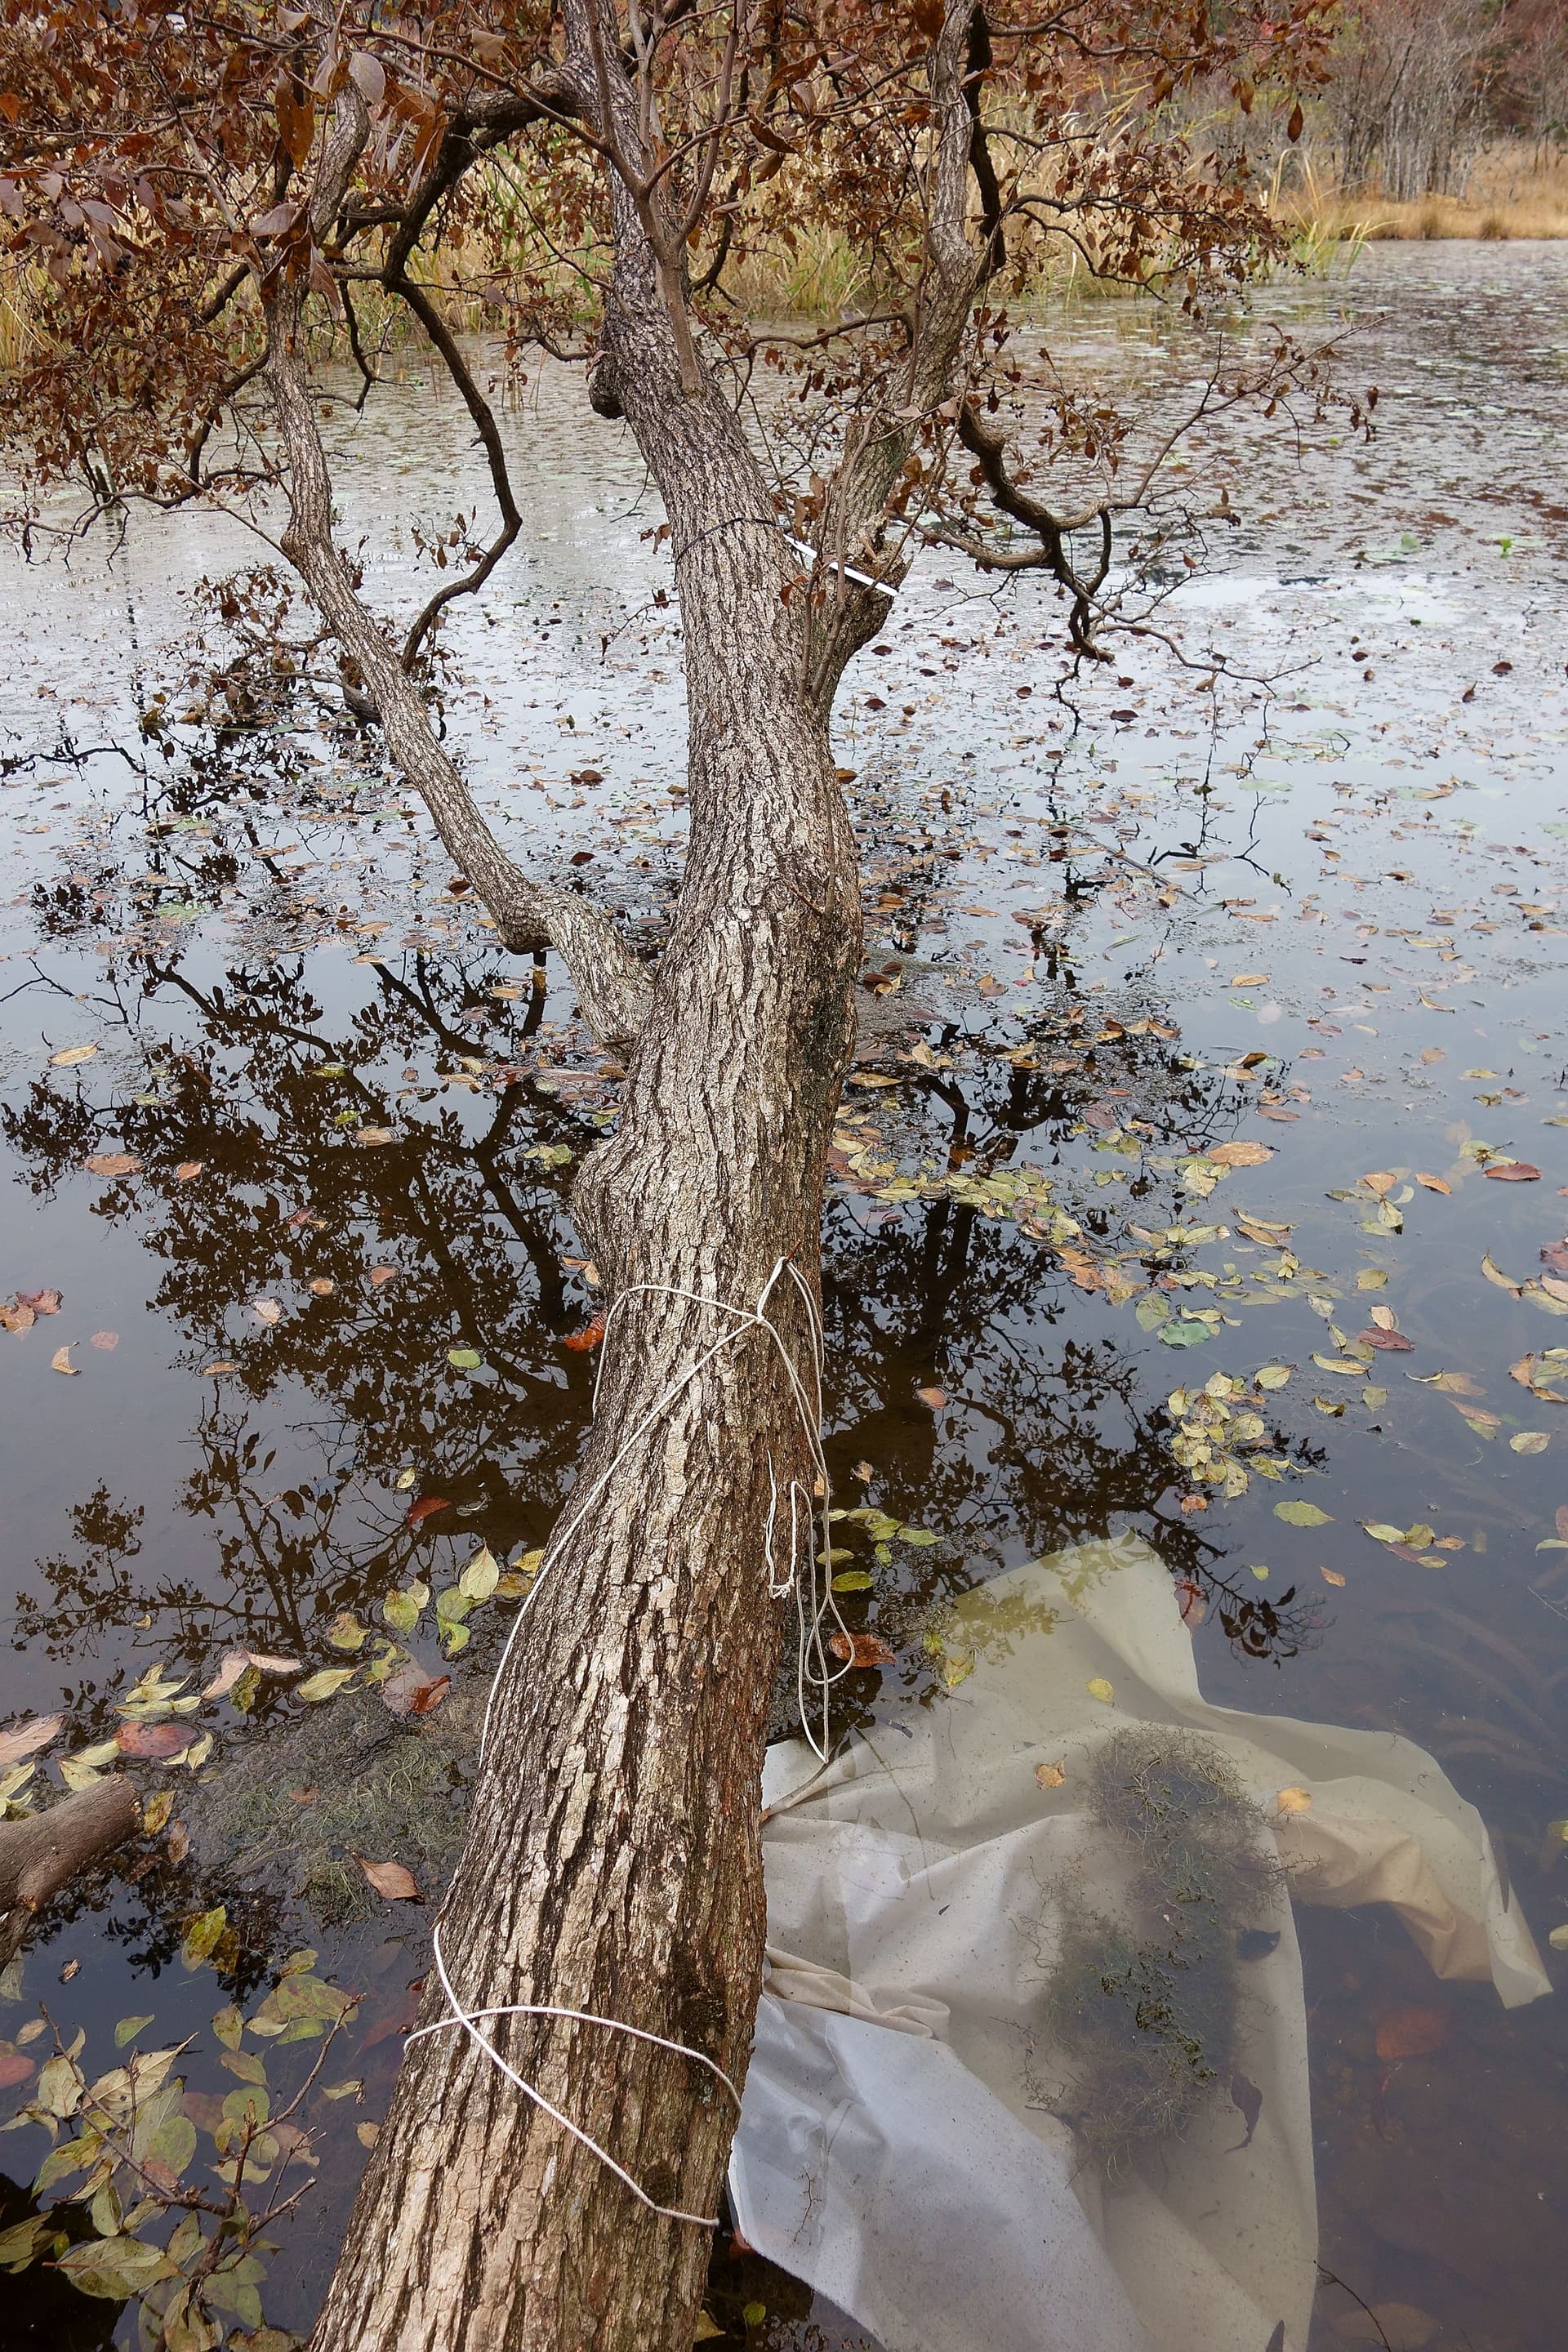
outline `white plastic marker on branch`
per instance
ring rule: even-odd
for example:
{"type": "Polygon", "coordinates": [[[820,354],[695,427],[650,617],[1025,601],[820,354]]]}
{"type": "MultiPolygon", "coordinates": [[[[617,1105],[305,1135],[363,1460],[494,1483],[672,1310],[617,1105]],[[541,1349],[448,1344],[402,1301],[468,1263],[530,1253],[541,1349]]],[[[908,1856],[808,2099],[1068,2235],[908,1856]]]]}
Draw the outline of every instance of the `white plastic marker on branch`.
{"type": "MultiPolygon", "coordinates": [[[[595,1409],[615,1314],[626,1299],[637,1294],[671,1296],[736,1318],[735,1324],[672,1381],[634,1427],[573,1513],[557,1528],[510,1632],[488,1698],[479,1751],[481,1765],[487,1756],[494,1699],[521,1624],[563,1545],[577,1530],[626,1455],[705,1367],[752,1328],[770,1337],[785,1369],[821,1498],[822,1556],[812,1561],[808,1599],[797,1572],[799,1481],[790,1480],[791,1542],[788,1569],[781,1581],[773,1564],[773,1542],[779,1495],[771,1453],[769,1462],[771,1496],[764,1535],[770,1597],[782,1598],[794,1585],[797,1608],[797,1694],[807,1740],[825,1763],[828,1753],[828,1696],[832,1685],[853,1665],[853,1647],[832,1591],[829,1484],[821,1434],[824,1343],[820,1318],[813,1291],[791,1261],[778,1259],[752,1309],[668,1284],[636,1284],[618,1294],[606,1314],[601,1357],[595,1381],[595,1409]],[[775,1286],[787,1270],[805,1304],[811,1345],[810,1392],[782,1335],[765,1309],[775,1286]],[[828,1667],[822,1627],[829,1616],[844,1639],[846,1663],[837,1670],[828,1667]],[[805,1690],[808,1680],[822,1696],[822,1738],[819,1743],[806,1717],[805,1690]]],[[[662,2217],[711,2229],[716,2218],[658,2204],[613,2157],[514,2069],[479,2029],[479,2021],[501,2016],[550,2016],[603,2027],[660,2046],[705,2066],[725,2084],[740,2111],[741,2095],[728,2074],[702,2052],[618,2020],[552,2004],[516,2004],[468,2011],[458,1998],[447,1970],[437,1926],[432,1934],[436,1970],[452,2014],[410,2032],[405,2043],[458,2025],[512,2084],[612,2170],[646,2208],[662,2217]]]]}

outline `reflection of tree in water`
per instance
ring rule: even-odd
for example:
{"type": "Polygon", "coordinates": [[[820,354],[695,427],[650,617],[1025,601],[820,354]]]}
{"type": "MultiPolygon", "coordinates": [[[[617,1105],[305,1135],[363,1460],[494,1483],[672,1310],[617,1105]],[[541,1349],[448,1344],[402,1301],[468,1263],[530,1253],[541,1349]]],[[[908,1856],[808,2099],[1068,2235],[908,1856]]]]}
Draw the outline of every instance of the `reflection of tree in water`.
{"type": "MultiPolygon", "coordinates": [[[[569,1177],[525,1153],[591,1147],[612,1084],[542,1023],[543,996],[498,1003],[483,954],[377,968],[374,992],[333,1029],[301,961],[287,959],[203,984],[173,958],[139,964],[137,995],[118,1015],[145,1072],[108,1106],[40,1078],[3,1129],[36,1193],[51,1194],[94,1151],[121,1147],[143,1161],[142,1176],[106,1184],[94,1213],[137,1236],[164,1269],[153,1303],[184,1335],[179,1356],[194,1374],[226,1362],[191,1433],[201,1454],[182,1507],[215,1528],[220,1576],[212,1593],[171,1576],[142,1581],[79,1527],[85,1554],[42,1563],[51,1601],[25,1602],[20,1630],[66,1653],[93,1630],[152,1612],[193,1672],[224,1642],[307,1647],[341,1607],[371,1608],[442,1539],[466,1527],[500,1548],[541,1542],[568,1488],[588,1410],[593,1360],[560,1344],[591,1312],[589,1293],[563,1265],[569,1177]],[[395,1481],[407,1468],[451,1509],[413,1530],[395,1481]],[[449,1347],[477,1349],[488,1370],[469,1380],[447,1365],[449,1347]],[[257,1297],[282,1303],[281,1319],[263,1330],[250,1310],[257,1297]],[[392,1127],[395,1140],[367,1150],[352,1136],[392,1127]]],[[[882,1504],[943,1533],[944,1551],[905,1565],[931,1601],[962,1588],[1003,1547],[1030,1553],[1128,1523],[1152,1534],[1174,1571],[1206,1587],[1215,1583],[1215,1548],[1171,1506],[1171,1465],[1135,1361],[1116,1339],[1057,1336],[1075,1297],[1051,1253],[963,1203],[938,1197],[869,1228],[844,1201],[827,1217],[828,1417],[837,1471],[868,1455],[882,1504]],[[934,1379],[965,1417],[953,1435],[912,1394],[934,1379]]],[[[979,1168],[1001,1164],[1026,1136],[1059,1154],[1089,1092],[1125,1088],[1125,1113],[1190,1149],[1235,1118],[1224,1088],[1178,1066],[1163,1039],[1128,1034],[1065,1080],[994,1055],[920,1076],[902,1108],[979,1168]]],[[[1226,1605],[1246,1646],[1289,1653],[1304,1626],[1264,1598],[1237,1594],[1226,1605]]],[[[1118,1192],[1137,1198],[1153,1181],[1138,1174],[1118,1192]]]]}

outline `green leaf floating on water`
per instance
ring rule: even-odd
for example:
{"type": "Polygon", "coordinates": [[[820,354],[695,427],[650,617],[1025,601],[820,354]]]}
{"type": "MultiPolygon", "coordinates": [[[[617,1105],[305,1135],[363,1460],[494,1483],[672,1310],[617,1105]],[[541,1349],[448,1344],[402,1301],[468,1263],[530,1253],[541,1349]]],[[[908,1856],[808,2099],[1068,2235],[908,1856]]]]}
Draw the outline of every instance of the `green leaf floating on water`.
{"type": "Polygon", "coordinates": [[[1185,1318],[1173,1318],[1160,1328],[1159,1336],[1162,1342],[1169,1346],[1184,1348],[1194,1346],[1209,1339],[1214,1335],[1206,1323],[1185,1318]]]}
{"type": "Polygon", "coordinates": [[[482,1367],[483,1360],[479,1350],[467,1348],[453,1348],[448,1350],[447,1360],[452,1368],[461,1370],[477,1370],[482,1367]]]}
{"type": "Polygon", "coordinates": [[[1274,1515],[1289,1525],[1306,1528],[1316,1528],[1330,1523],[1331,1517],[1315,1505],[1304,1500],[1297,1499],[1277,1503],[1274,1507],[1274,1515]]]}
{"type": "Polygon", "coordinates": [[[58,2267],[80,2294],[120,2302],[136,2295],[158,2281],[175,2275],[177,2267],[159,2246],[133,2237],[122,2235],[91,2241],[72,2248],[61,2258],[58,2267]]]}
{"type": "Polygon", "coordinates": [[[863,1570],[852,1570],[840,1572],[832,1579],[832,1589],[836,1591],[851,1591],[871,1589],[874,1583],[874,1579],[870,1572],[863,1570]]]}

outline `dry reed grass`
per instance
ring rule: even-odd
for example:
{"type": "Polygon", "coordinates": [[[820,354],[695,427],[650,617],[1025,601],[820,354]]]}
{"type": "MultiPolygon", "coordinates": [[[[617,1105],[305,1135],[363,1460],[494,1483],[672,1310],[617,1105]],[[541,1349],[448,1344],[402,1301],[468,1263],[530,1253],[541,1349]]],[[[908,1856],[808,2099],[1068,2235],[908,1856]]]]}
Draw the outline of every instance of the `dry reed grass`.
{"type": "Polygon", "coordinates": [[[1568,156],[1542,157],[1528,148],[1504,143],[1487,152],[1478,160],[1464,198],[1432,194],[1410,203],[1393,203],[1374,192],[1338,190],[1308,168],[1303,187],[1279,198],[1279,211],[1309,235],[1342,236],[1354,232],[1376,240],[1554,239],[1568,237],[1568,156]]]}

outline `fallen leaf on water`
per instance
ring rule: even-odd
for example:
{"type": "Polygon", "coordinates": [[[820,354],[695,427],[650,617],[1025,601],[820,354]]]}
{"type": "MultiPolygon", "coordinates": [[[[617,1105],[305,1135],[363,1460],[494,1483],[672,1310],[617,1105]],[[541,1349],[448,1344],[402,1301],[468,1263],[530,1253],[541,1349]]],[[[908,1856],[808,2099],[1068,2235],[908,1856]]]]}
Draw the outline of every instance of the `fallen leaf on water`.
{"type": "Polygon", "coordinates": [[[298,1686],[298,1696],[308,1702],[317,1703],[330,1698],[353,1679],[358,1669],[350,1667],[320,1670],[310,1675],[298,1686]]]}
{"type": "Polygon", "coordinates": [[[1364,1530],[1370,1538],[1381,1543],[1402,1543],[1405,1539],[1405,1530],[1401,1528],[1387,1522],[1362,1522],[1364,1530]]]}
{"type": "Polygon", "coordinates": [[[145,1834],[155,1835],[162,1832],[168,1822],[174,1802],[173,1793],[165,1790],[149,1800],[143,1809],[142,1826],[145,1834]]]}
{"type": "Polygon", "coordinates": [[[1394,1172],[1384,1171],[1376,1171],[1363,1174],[1360,1181],[1380,1199],[1392,1191],[1399,1180],[1394,1172]]]}
{"type": "Polygon", "coordinates": [[[315,1277],[309,1283],[309,1289],[312,1295],[318,1297],[330,1297],[335,1292],[335,1283],[331,1279],[324,1277],[315,1277]]]}
{"type": "Polygon", "coordinates": [[[1277,1814],[1287,1816],[1303,1813],[1311,1811],[1313,1801],[1310,1792],[1300,1787],[1282,1788],[1278,1793],[1276,1801],[1277,1814]]]}
{"type": "Polygon", "coordinates": [[[1207,1602],[1202,1587],[1191,1579],[1184,1577],[1176,1580],[1175,1588],[1182,1622],[1194,1633],[1202,1623],[1207,1612],[1207,1602]]]}
{"type": "Polygon", "coordinates": [[[694,2331],[694,2344],[722,2337],[727,2331],[719,2326],[706,2311],[701,2311],[699,2315],[694,2331]]]}
{"type": "Polygon", "coordinates": [[[1314,1528],[1329,1523],[1331,1517],[1311,1503],[1301,1499],[1277,1503],[1274,1507],[1274,1515],[1284,1522],[1297,1527],[1314,1528]]]}
{"type": "Polygon", "coordinates": [[[1439,2048],[1447,2038],[1450,2023],[1449,2012],[1444,2009],[1412,2007],[1389,2012],[1377,2025],[1375,2042],[1377,2055],[1387,2062],[1426,2055],[1439,2048]]]}
{"type": "Polygon", "coordinates": [[[1386,1285],[1388,1278],[1387,1273],[1382,1269],[1363,1268],[1357,1275],[1357,1288],[1363,1290],[1380,1288],[1386,1285]]]}
{"type": "Polygon", "coordinates": [[[449,1499],[432,1496],[421,1497],[409,1507],[405,1524],[410,1528],[416,1527],[430,1517],[451,1507],[449,1499]]]}
{"type": "Polygon", "coordinates": [[[177,1164],[174,1171],[175,1179],[182,1182],[190,1181],[202,1173],[205,1164],[198,1160],[185,1160],[177,1164]]]}
{"type": "Polygon", "coordinates": [[[1436,1193],[1447,1196],[1450,1194],[1452,1189],[1447,1182],[1436,1175],[1417,1171],[1414,1177],[1415,1182],[1436,1193]]]}
{"type": "Polygon", "coordinates": [[[1546,1450],[1550,1443],[1549,1433],[1542,1432],[1520,1432],[1510,1439],[1510,1448],[1517,1454],[1530,1455],[1537,1454],[1546,1450]]]}
{"type": "Polygon", "coordinates": [[[69,1362],[69,1342],[56,1350],[50,1360],[51,1369],[60,1374],[72,1377],[79,1376],[79,1369],[69,1362]]]}
{"type": "Polygon", "coordinates": [[[829,1638],[828,1646],[835,1655],[859,1667],[885,1665],[895,1662],[896,1652],[876,1636],[867,1633],[846,1634],[836,1633],[829,1638]]]}
{"type": "Polygon", "coordinates": [[[1568,1504],[1558,1507],[1554,1516],[1554,1523],[1560,1537],[1568,1539],[1568,1504]]]}
{"type": "Polygon", "coordinates": [[[119,1335],[113,1331],[101,1330],[91,1334],[89,1344],[96,1349],[106,1352],[113,1350],[119,1345],[119,1335]]]}
{"type": "Polygon", "coordinates": [[[35,2070],[35,2062],[10,2045],[0,2043],[0,2088],[11,2088],[30,2079],[35,2070]]]}
{"type": "Polygon", "coordinates": [[[1491,1283],[1519,1295],[1521,1286],[1498,1267],[1489,1253],[1483,1255],[1481,1269],[1484,1276],[1491,1283]]]}
{"type": "Polygon", "coordinates": [[[216,1948],[224,1932],[226,1922],[226,1909],[220,1905],[200,1916],[187,1930],[181,1949],[181,1958],[186,1969],[193,1970],[201,1966],[216,1948]]]}
{"type": "Polygon", "coordinates": [[[1088,1680],[1085,1686],[1089,1696],[1103,1704],[1110,1704],[1114,1698],[1113,1685],[1104,1676],[1096,1676],[1088,1680]]]}
{"type": "Polygon", "coordinates": [[[203,1368],[202,1377],[232,1374],[239,1369],[234,1361],[226,1360],[217,1360],[203,1368]]]}
{"type": "Polygon", "coordinates": [[[381,1686],[382,1699],[390,1711],[398,1716],[425,1716],[434,1712],[450,1692],[451,1677],[445,1675],[431,1678],[416,1663],[407,1662],[394,1672],[381,1686]]]}
{"type": "Polygon", "coordinates": [[[1347,1580],[1343,1574],[1322,1566],[1319,1571],[1325,1581],[1335,1587],[1342,1587],[1346,1585],[1347,1580]]]}
{"type": "Polygon", "coordinates": [[[1561,1951],[1568,1950],[1568,1925],[1552,1928],[1549,1937],[1549,1943],[1553,1949],[1561,1951]]]}
{"type": "Polygon", "coordinates": [[[5,1770],[15,1764],[50,1744],[58,1735],[65,1722],[65,1715],[58,1713],[11,1725],[0,1733],[0,1771],[5,1770]]]}
{"type": "Polygon", "coordinates": [[[382,1128],[367,1127],[356,1130],[351,1139],[358,1146],[367,1148],[382,1146],[391,1143],[394,1139],[394,1130],[382,1128]]]}
{"type": "Polygon", "coordinates": [[[1262,1367],[1256,1375],[1256,1384],[1260,1390],[1270,1391],[1281,1388],[1288,1382],[1294,1367],[1286,1365],[1272,1364],[1262,1367]]]}
{"type": "Polygon", "coordinates": [[[602,1314],[596,1314],[583,1328],[563,1337],[562,1344],[568,1349],[579,1351],[588,1351],[598,1346],[603,1339],[605,1327],[605,1317],[602,1314]]]}
{"type": "Polygon", "coordinates": [[[49,1056],[49,1066],[68,1067],[79,1065],[95,1055],[100,1048],[95,1043],[64,1048],[49,1056]]]}
{"type": "Polygon", "coordinates": [[[418,1900],[417,1884],[407,1867],[394,1861],[372,1862],[362,1856],[356,1856],[366,1879],[375,1891],[388,1900],[418,1900]]]}
{"type": "Polygon", "coordinates": [[[1274,1156],[1274,1148],[1251,1140],[1237,1140],[1221,1144],[1205,1151],[1202,1157],[1216,1164],[1230,1168],[1258,1166],[1265,1163],[1274,1156]]]}
{"type": "Polygon", "coordinates": [[[1037,1767],[1035,1775],[1037,1784],[1043,1789],[1054,1789],[1064,1784],[1068,1777],[1064,1759],[1054,1763],[1042,1763],[1037,1767]]]}
{"type": "Polygon", "coordinates": [[[1483,1172],[1489,1181],[1540,1181],[1542,1171],[1531,1163],[1516,1160],[1490,1163],[1483,1172]]]}
{"type": "Polygon", "coordinates": [[[275,1325],[281,1319],[283,1309],[278,1301],[265,1297],[258,1297],[252,1302],[252,1314],[258,1321],[268,1327],[275,1325]]]}
{"type": "Polygon", "coordinates": [[[1378,1306],[1370,1310],[1370,1321],[1381,1330],[1387,1332],[1396,1331],[1398,1328],[1397,1317],[1394,1309],[1385,1306],[1378,1306]]]}
{"type": "Polygon", "coordinates": [[[1358,1342],[1385,1352],[1414,1352],[1415,1343],[1396,1330],[1384,1327],[1371,1327],[1355,1335],[1358,1342]]]}
{"type": "Polygon", "coordinates": [[[107,1177],[118,1177],[141,1172],[142,1162],[132,1155],[124,1153],[99,1153],[89,1156],[82,1164],[89,1172],[107,1177]]]}
{"type": "Polygon", "coordinates": [[[397,1269],[392,1265],[377,1265],[369,1269],[369,1280],[373,1288],[378,1288],[395,1277],[397,1269]]]}
{"type": "Polygon", "coordinates": [[[482,1368],[483,1359],[480,1351],[468,1348],[450,1348],[447,1352],[447,1360],[452,1368],[460,1370],[476,1370],[482,1368]]]}
{"type": "Polygon", "coordinates": [[[355,2126],[356,2136],[362,2145],[368,2149],[374,2147],[379,2133],[379,2126],[374,2122],[362,2122],[355,2126]]]}
{"type": "Polygon", "coordinates": [[[134,1757],[162,1760],[182,1754],[197,1736],[193,1726],[167,1723],[128,1722],[120,1726],[115,1740],[121,1753],[134,1757]]]}
{"type": "Polygon", "coordinates": [[[946,1392],[939,1387],[918,1387],[915,1391],[916,1398],[933,1412],[942,1411],[947,1404],[949,1400],[946,1392]]]}

